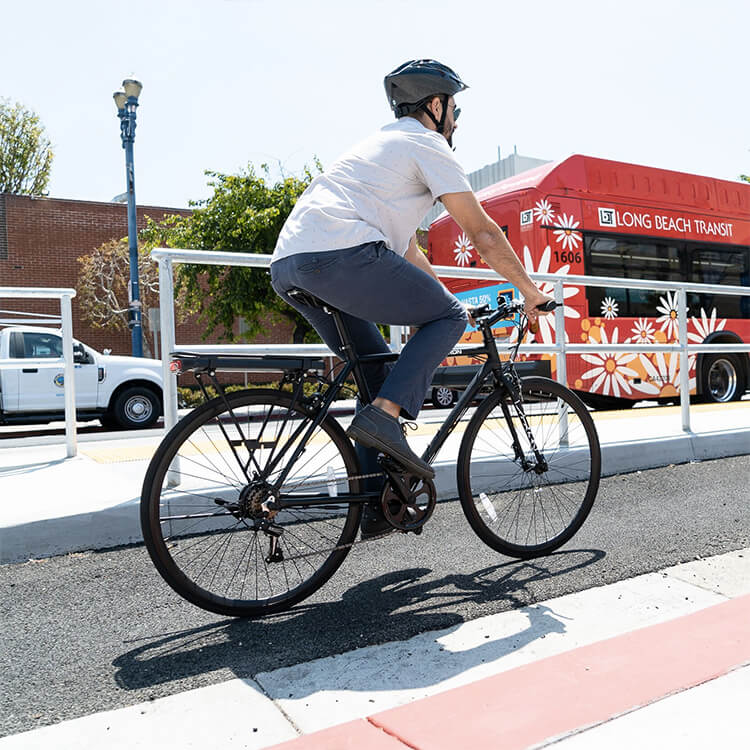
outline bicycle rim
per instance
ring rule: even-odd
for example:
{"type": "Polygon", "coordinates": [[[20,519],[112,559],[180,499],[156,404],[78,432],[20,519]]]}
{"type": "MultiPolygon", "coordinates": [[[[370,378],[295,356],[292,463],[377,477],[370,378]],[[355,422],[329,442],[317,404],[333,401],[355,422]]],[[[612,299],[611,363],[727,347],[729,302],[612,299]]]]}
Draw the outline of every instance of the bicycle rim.
{"type": "Polygon", "coordinates": [[[310,595],[328,580],[343,561],[357,532],[362,507],[338,499],[342,494],[358,492],[358,462],[350,442],[333,418],[326,417],[307,442],[303,454],[289,467],[294,448],[299,444],[313,418],[300,406],[293,407],[291,395],[256,389],[228,394],[231,413],[221,397],[214,399],[188,415],[169,432],[152,460],[144,482],[141,501],[141,523],[147,549],[160,574],[177,593],[198,606],[220,614],[250,617],[281,611],[310,595]],[[274,515],[271,528],[258,504],[267,496],[265,490],[253,493],[262,477],[269,487],[277,484],[282,470],[290,469],[280,489],[281,497],[292,492],[296,497],[326,495],[325,505],[285,509],[274,515]]]}
{"type": "Polygon", "coordinates": [[[484,542],[501,553],[517,558],[529,558],[549,553],[568,541],[582,525],[590,511],[598,490],[601,467],[600,447],[593,420],[580,399],[565,387],[547,378],[532,377],[521,379],[524,409],[534,441],[546,465],[540,464],[533,452],[521,420],[506,395],[498,390],[487,398],[472,418],[462,442],[458,464],[458,485],[462,508],[473,529],[484,542]],[[523,468],[523,460],[515,455],[512,432],[503,410],[503,400],[508,410],[527,466],[523,468]]]}

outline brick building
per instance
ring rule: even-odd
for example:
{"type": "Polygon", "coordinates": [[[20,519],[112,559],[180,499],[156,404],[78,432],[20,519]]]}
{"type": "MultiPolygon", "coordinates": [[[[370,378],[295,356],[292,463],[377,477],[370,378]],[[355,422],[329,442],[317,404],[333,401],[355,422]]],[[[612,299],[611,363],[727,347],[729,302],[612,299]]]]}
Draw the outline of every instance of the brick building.
{"type": "MultiPolygon", "coordinates": [[[[78,287],[78,259],[106,241],[127,237],[127,208],[126,204],[21,196],[0,193],[0,286],[55,287],[78,287]]],[[[75,297],[72,302],[74,336],[97,350],[109,348],[116,354],[131,354],[131,332],[93,328],[81,319],[79,306],[75,297]]],[[[57,314],[60,310],[57,301],[8,300],[0,300],[0,307],[24,312],[57,314]]],[[[136,209],[138,229],[144,228],[147,216],[157,221],[169,214],[190,215],[189,209],[140,206],[136,209]]],[[[204,327],[193,319],[177,326],[176,339],[179,344],[200,343],[204,327]]],[[[269,328],[268,334],[254,339],[258,343],[291,343],[292,326],[282,323],[269,328]]]]}

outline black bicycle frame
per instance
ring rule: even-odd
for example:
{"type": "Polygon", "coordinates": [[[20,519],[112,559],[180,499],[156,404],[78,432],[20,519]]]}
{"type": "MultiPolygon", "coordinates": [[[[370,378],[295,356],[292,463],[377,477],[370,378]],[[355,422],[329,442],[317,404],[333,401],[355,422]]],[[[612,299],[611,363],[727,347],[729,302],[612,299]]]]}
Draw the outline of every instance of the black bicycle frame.
{"type": "MultiPolygon", "coordinates": [[[[297,446],[287,466],[275,482],[278,487],[282,485],[292,467],[305,449],[306,442],[325,417],[331,404],[343,387],[347,378],[352,374],[359,391],[369,404],[371,395],[361,368],[361,364],[396,360],[399,355],[392,352],[368,355],[357,355],[347,327],[337,311],[331,311],[342,341],[341,350],[345,358],[344,366],[327,391],[318,411],[304,436],[297,446]]],[[[495,386],[511,392],[512,386],[504,374],[499,356],[489,325],[481,325],[485,344],[463,351],[466,356],[486,355],[487,359],[471,381],[424,452],[422,459],[428,463],[432,462],[442,446],[483,386],[490,378],[494,378],[495,386]]],[[[320,494],[296,497],[290,502],[291,495],[282,495],[275,504],[279,510],[288,507],[318,506],[332,503],[332,497],[320,494]]],[[[338,496],[347,502],[367,502],[380,496],[378,491],[369,493],[345,494],[338,496]]],[[[282,450],[269,467],[269,471],[273,470],[286,451],[282,450]]],[[[516,445],[518,440],[512,420],[507,419],[516,445]]],[[[295,433],[288,444],[300,434],[295,433]]]]}

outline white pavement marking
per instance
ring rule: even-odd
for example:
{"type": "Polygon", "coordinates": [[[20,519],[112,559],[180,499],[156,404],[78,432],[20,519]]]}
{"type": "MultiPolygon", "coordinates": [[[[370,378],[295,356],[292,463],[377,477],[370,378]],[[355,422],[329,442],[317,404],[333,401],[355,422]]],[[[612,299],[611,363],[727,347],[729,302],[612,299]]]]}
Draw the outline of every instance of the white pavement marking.
{"type": "Polygon", "coordinates": [[[237,679],[125,708],[100,713],[0,739],[1,750],[37,750],[42,747],[57,750],[147,750],[189,750],[193,748],[203,750],[216,747],[256,749],[296,738],[298,734],[275,705],[261,693],[254,681],[237,679]]]}
{"type": "Polygon", "coordinates": [[[750,667],[745,667],[691,689],[676,694],[550,745],[543,743],[543,747],[553,747],[557,750],[629,750],[639,747],[678,748],[682,750],[705,750],[709,748],[750,748],[750,720],[746,717],[750,699],[750,667]]]}
{"type": "MultiPolygon", "coordinates": [[[[161,750],[219,747],[258,749],[447,690],[553,655],[685,615],[750,592],[750,549],[732,552],[553,599],[540,604],[471,620],[457,627],[425,633],[408,640],[373,646],[254,676],[255,680],[236,679],[134,706],[100,713],[0,739],[0,750],[35,750],[40,747],[52,747],[56,750],[134,750],[157,747],[161,750]]],[[[661,720],[664,734],[653,735],[641,745],[650,748],[656,735],[658,747],[693,748],[679,743],[663,744],[663,739],[674,735],[668,719],[661,720]]],[[[746,720],[747,688],[741,710],[726,714],[730,727],[746,720]]],[[[634,747],[604,742],[573,747],[569,749],[634,747]]],[[[693,708],[695,721],[713,726],[713,717],[693,708]]]]}
{"type": "Polygon", "coordinates": [[[674,618],[725,601],[724,597],[659,573],[654,573],[550,600],[541,604],[472,620],[457,627],[419,635],[406,641],[367,647],[343,654],[255,675],[257,682],[304,734],[397,706],[496,674],[543,658],[674,618]]]}

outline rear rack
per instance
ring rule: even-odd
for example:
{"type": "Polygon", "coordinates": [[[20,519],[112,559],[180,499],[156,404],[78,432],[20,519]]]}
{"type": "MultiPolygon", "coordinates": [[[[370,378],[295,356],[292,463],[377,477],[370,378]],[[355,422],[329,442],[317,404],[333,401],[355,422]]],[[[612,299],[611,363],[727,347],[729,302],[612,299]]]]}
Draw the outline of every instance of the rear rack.
{"type": "Polygon", "coordinates": [[[174,351],[170,357],[172,364],[170,369],[175,373],[188,372],[210,372],[214,371],[235,372],[257,371],[272,372],[299,371],[312,371],[323,372],[326,368],[324,360],[320,358],[299,356],[273,355],[214,354],[207,352],[174,351]]]}

